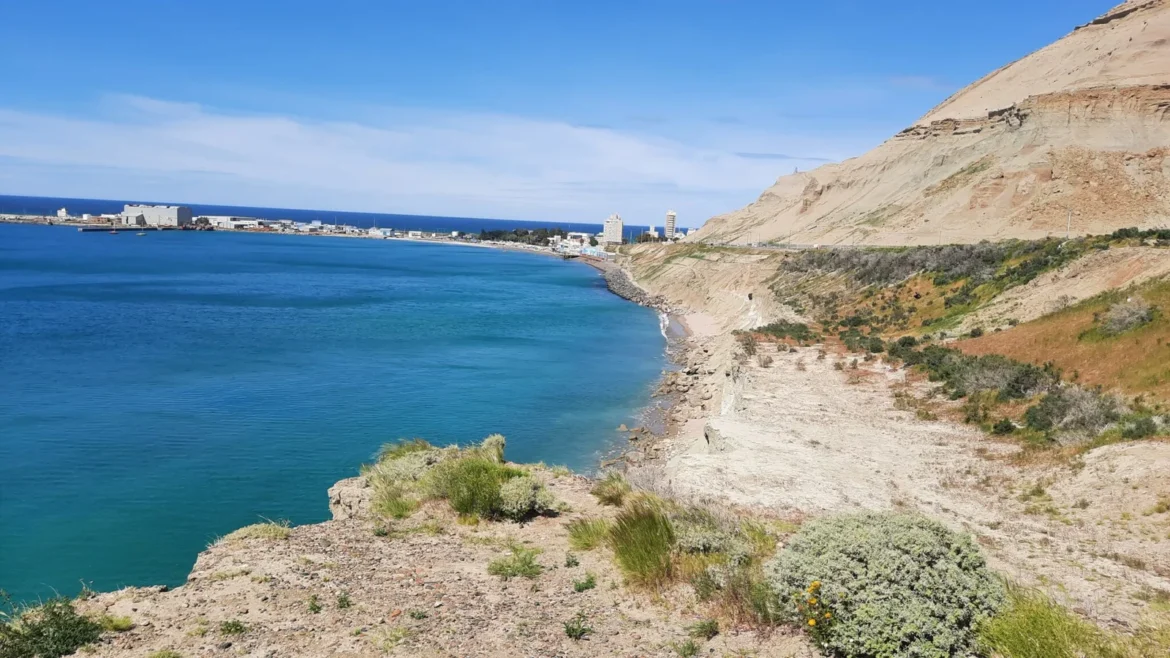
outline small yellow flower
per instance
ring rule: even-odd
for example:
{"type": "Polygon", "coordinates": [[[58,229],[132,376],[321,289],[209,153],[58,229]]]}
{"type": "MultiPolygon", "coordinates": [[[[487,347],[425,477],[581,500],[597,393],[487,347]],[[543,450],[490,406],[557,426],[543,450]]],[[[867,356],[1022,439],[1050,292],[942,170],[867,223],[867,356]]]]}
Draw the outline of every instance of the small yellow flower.
{"type": "Polygon", "coordinates": [[[816,620],[814,619],[809,619],[809,620],[808,624],[811,626],[815,626],[816,624],[816,620]]]}
{"type": "Polygon", "coordinates": [[[807,602],[811,605],[816,605],[817,603],[817,601],[814,597],[813,599],[811,599],[807,602]]]}
{"type": "Polygon", "coordinates": [[[827,612],[823,616],[827,619],[831,618],[831,613],[827,612]]]}

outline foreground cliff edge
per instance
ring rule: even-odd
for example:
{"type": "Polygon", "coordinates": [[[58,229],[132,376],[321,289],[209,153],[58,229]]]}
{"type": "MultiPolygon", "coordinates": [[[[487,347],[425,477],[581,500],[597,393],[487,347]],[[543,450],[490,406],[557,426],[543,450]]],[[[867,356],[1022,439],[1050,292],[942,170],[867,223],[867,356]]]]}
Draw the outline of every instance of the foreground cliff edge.
{"type": "Polygon", "coordinates": [[[1142,627],[1135,636],[1107,634],[1080,620],[1039,592],[1004,582],[989,569],[974,538],[915,513],[854,513],[804,519],[673,497],[659,486],[640,490],[615,472],[596,482],[554,468],[508,464],[503,459],[504,437],[493,435],[477,446],[438,448],[418,439],[387,445],[374,464],[329,490],[333,521],[293,528],[272,521],[249,526],[221,538],[201,554],[185,585],[176,589],[134,588],[31,608],[0,632],[0,656],[57,656],[77,648],[88,655],[168,657],[217,654],[257,656],[457,655],[462,656],[550,655],[813,656],[819,652],[847,656],[1067,655],[1027,652],[1037,634],[1068,635],[1074,649],[1100,648],[1104,655],[1154,655],[1167,647],[1156,628],[1142,627]]]}
{"type": "Polygon", "coordinates": [[[953,95],[911,126],[862,156],[781,178],[748,207],[712,219],[688,240],[711,243],[868,244],[940,244],[1012,238],[1038,239],[1051,235],[1105,233],[1127,226],[1154,228],[1170,220],[1170,117],[1170,3],[1165,0],[1129,0],[1045,48],[993,72],[953,95]]]}

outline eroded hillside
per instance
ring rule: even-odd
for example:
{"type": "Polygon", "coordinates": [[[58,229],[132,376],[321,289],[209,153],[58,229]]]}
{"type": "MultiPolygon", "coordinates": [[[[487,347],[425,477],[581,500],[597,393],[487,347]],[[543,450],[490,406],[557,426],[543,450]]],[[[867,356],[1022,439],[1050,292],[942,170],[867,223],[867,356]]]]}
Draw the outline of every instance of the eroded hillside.
{"type": "Polygon", "coordinates": [[[952,96],[910,127],[861,157],[780,178],[749,207],[710,219],[691,239],[711,243],[773,242],[795,244],[934,244],[1017,238],[1036,239],[1051,235],[1105,233],[1124,226],[1157,227],[1170,220],[1170,117],[1170,4],[1164,0],[1131,0],[1049,46],[992,73],[952,96]]]}

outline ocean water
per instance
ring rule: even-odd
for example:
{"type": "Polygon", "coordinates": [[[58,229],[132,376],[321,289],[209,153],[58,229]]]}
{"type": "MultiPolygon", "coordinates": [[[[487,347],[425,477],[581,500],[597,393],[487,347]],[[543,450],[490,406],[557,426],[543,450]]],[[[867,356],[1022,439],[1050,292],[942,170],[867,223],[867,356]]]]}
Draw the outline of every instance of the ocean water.
{"type": "Polygon", "coordinates": [[[440,444],[474,442],[495,431],[508,436],[507,457],[590,470],[619,437],[614,427],[635,421],[666,361],[657,314],[611,295],[595,271],[583,264],[534,255],[469,247],[336,238],[202,232],[130,234],[80,233],[72,228],[0,224],[0,586],[19,600],[77,592],[83,581],[101,591],[127,585],[182,584],[198,552],[218,536],[265,517],[306,524],[328,518],[326,488],[350,475],[388,439],[419,436],[440,444]]]}

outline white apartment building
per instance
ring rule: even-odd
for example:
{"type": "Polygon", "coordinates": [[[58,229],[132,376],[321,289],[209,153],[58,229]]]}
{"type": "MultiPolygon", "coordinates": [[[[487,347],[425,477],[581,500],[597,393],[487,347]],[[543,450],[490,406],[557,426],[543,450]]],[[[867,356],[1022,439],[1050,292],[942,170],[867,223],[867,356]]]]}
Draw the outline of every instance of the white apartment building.
{"type": "Polygon", "coordinates": [[[674,240],[676,233],[676,223],[677,215],[675,211],[671,210],[666,213],[666,217],[664,229],[664,237],[668,240],[674,240]]]}
{"type": "Polygon", "coordinates": [[[603,233],[603,241],[607,244],[621,244],[624,227],[622,218],[616,213],[605,219],[603,233]]]}

